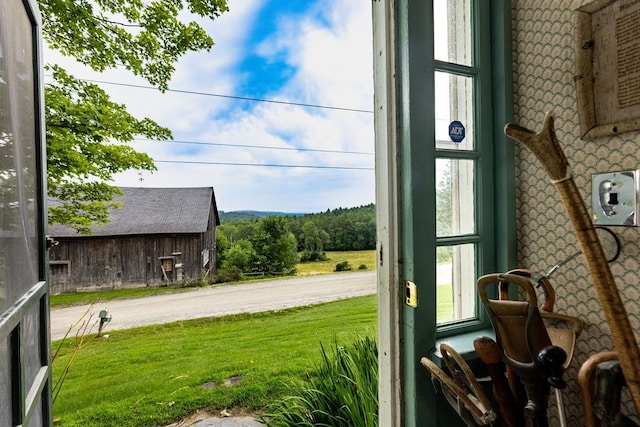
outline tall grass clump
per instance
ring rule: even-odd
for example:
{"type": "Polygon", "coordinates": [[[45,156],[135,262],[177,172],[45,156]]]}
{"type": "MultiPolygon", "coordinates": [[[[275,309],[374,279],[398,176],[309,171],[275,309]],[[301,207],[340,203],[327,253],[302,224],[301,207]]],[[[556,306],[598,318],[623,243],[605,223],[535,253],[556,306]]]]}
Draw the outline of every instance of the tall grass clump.
{"type": "Polygon", "coordinates": [[[351,346],[340,346],[335,339],[330,356],[321,343],[321,361],[309,375],[307,383],[288,386],[290,395],[269,406],[265,414],[260,417],[260,421],[270,427],[307,426],[366,427],[378,427],[378,357],[376,341],[371,337],[358,338],[351,346]]]}

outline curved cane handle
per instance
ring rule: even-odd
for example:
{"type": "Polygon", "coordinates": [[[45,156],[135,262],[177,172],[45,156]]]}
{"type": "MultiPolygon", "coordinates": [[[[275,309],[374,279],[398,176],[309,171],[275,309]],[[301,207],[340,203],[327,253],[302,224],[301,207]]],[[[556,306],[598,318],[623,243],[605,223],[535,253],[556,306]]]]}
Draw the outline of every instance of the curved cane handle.
{"type": "Polygon", "coordinates": [[[524,269],[514,269],[507,272],[509,274],[514,274],[529,278],[537,287],[542,287],[545,298],[544,302],[540,307],[542,311],[547,312],[553,312],[556,296],[555,291],[553,286],[550,282],[546,276],[537,275],[538,277],[534,278],[534,274],[532,271],[524,269]]]}
{"type": "Polygon", "coordinates": [[[554,112],[548,112],[545,116],[542,129],[539,133],[535,133],[525,128],[515,124],[507,124],[504,130],[505,134],[515,140],[524,144],[540,161],[554,183],[560,181],[571,178],[571,173],[568,162],[560,146],[555,134],[554,117],[554,112]]]}
{"type": "Polygon", "coordinates": [[[437,379],[441,386],[446,387],[451,394],[479,421],[481,421],[482,425],[486,425],[495,421],[495,413],[491,410],[480,403],[480,400],[474,400],[475,396],[471,397],[463,388],[432,361],[426,357],[422,357],[419,362],[431,372],[432,378],[437,379]]]}

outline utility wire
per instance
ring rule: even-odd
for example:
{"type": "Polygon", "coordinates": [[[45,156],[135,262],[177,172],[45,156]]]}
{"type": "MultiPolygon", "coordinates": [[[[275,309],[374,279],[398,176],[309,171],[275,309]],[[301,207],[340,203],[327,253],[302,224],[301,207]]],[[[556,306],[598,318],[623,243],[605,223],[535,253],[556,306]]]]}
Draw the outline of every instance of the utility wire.
{"type": "MultiPolygon", "coordinates": [[[[310,104],[294,102],[282,101],[260,98],[246,97],[211,93],[205,92],[174,89],[167,89],[166,92],[171,92],[198,95],[223,98],[259,102],[298,106],[323,109],[343,111],[365,113],[373,113],[373,110],[368,110],[351,108],[330,106],[315,104],[310,104]]],[[[86,82],[103,84],[127,87],[146,89],[157,90],[156,87],[125,83],[113,82],[100,80],[86,79],[79,78],[78,80],[81,80],[86,82]]]]}
{"type": "Polygon", "coordinates": [[[323,169],[357,170],[375,170],[371,167],[354,167],[307,165],[297,165],[275,164],[262,164],[246,163],[224,162],[191,161],[165,160],[157,160],[153,159],[154,163],[188,164],[215,165],[240,166],[267,167],[294,168],[323,169]]]}
{"type": "Polygon", "coordinates": [[[284,150],[297,151],[312,152],[335,153],[343,154],[366,155],[372,155],[375,153],[369,152],[350,151],[330,150],[316,149],[298,148],[284,147],[266,146],[243,144],[216,143],[212,142],[185,141],[183,140],[156,140],[141,138],[136,138],[135,141],[142,141],[166,143],[189,144],[197,145],[216,146],[241,147],[244,148],[258,148],[263,149],[284,150]]]}

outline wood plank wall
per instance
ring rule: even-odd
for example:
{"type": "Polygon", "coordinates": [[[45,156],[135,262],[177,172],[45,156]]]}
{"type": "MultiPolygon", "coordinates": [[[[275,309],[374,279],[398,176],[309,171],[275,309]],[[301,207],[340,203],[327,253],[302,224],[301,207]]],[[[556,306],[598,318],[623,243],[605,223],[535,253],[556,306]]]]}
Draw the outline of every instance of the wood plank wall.
{"type": "Polygon", "coordinates": [[[160,258],[180,252],[175,261],[183,264],[184,277],[197,278],[203,270],[202,261],[202,250],[209,247],[211,263],[215,264],[215,226],[206,233],[192,234],[129,236],[108,237],[58,238],[59,244],[50,251],[50,261],[57,266],[51,270],[52,293],[71,292],[82,289],[151,286],[166,284],[162,272],[160,258]]]}

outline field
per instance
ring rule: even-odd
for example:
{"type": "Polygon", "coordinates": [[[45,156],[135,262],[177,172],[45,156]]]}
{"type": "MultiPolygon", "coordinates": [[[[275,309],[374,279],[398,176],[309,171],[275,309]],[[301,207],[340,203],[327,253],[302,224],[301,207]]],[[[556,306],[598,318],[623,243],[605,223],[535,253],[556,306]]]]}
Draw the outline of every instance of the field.
{"type": "Polygon", "coordinates": [[[302,276],[306,275],[327,274],[335,271],[336,264],[346,261],[350,264],[353,270],[358,270],[359,266],[365,265],[367,270],[376,270],[376,250],[367,250],[365,251],[356,251],[326,252],[327,257],[327,261],[317,261],[305,263],[299,263],[297,266],[298,275],[302,276]]]}

